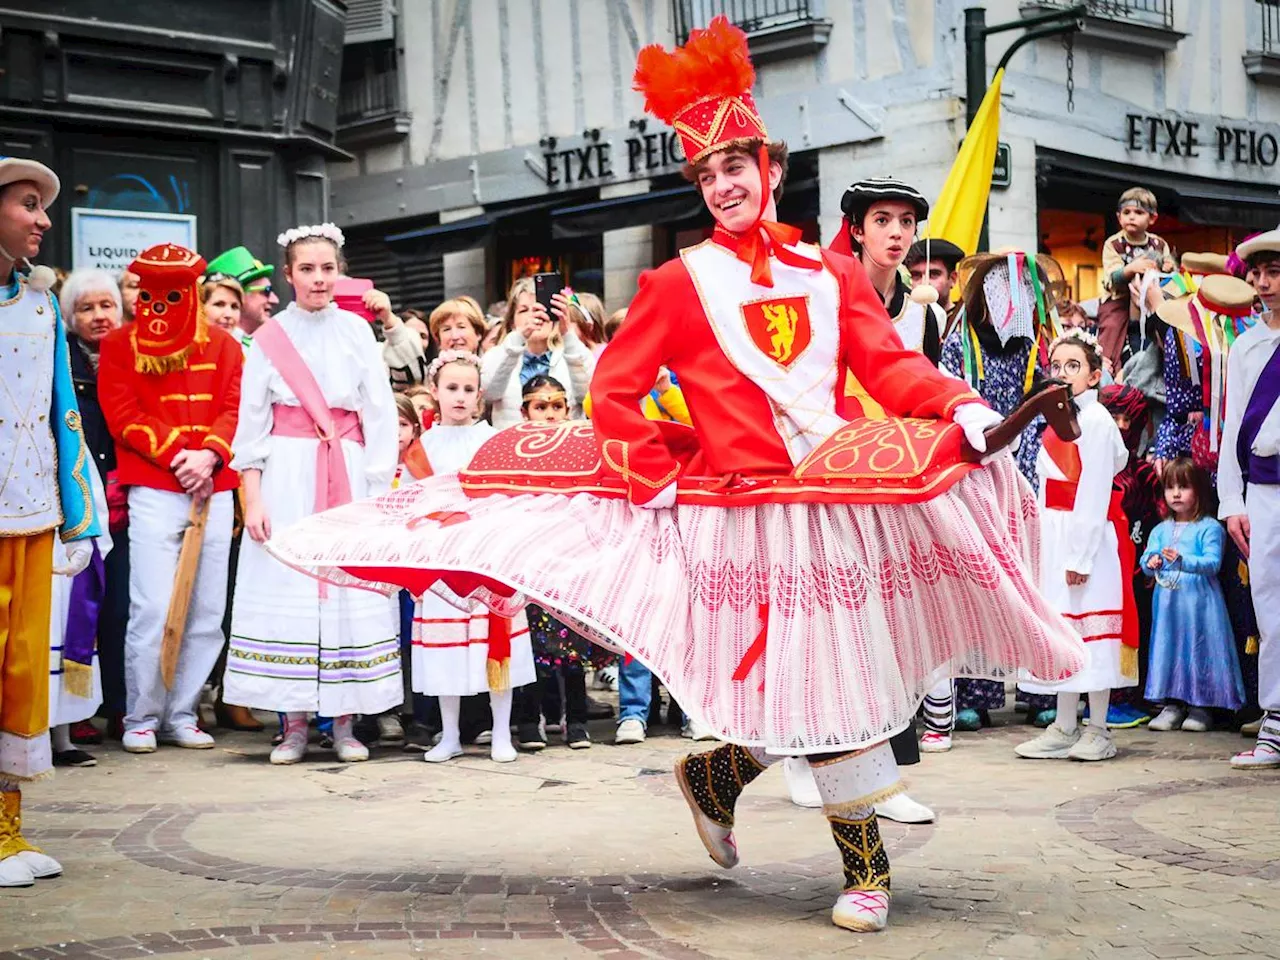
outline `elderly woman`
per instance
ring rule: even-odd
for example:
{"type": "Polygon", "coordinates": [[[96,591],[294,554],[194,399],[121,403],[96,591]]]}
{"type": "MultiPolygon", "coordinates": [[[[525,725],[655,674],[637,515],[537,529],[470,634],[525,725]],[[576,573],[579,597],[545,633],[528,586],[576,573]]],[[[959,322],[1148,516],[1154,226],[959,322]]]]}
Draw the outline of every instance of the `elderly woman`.
{"type": "Polygon", "coordinates": [[[492,424],[500,430],[521,422],[522,389],[524,384],[539,374],[550,376],[566,387],[571,417],[581,417],[583,401],[588,392],[595,360],[580,338],[569,317],[575,312],[566,290],[552,296],[551,313],[536,300],[533,278],[525,277],[514,282],[509,294],[500,342],[482,357],[482,386],[486,397],[492,404],[492,424]]]}
{"type": "Polygon", "coordinates": [[[430,335],[439,351],[459,351],[475,354],[479,352],[479,345],[486,332],[486,326],[484,314],[478,302],[471,297],[465,295],[443,302],[432,311],[428,320],[430,335]]]}
{"type": "MultiPolygon", "coordinates": [[[[94,758],[71,747],[72,738],[81,742],[100,742],[101,736],[87,721],[102,700],[104,714],[116,725],[125,711],[124,643],[128,614],[128,549],[124,497],[115,483],[116,451],[98,400],[97,382],[99,347],[104,337],[123,323],[122,299],[116,277],[102,270],[84,269],[71,272],[60,289],[60,305],[67,324],[70,365],[85,437],[106,494],[114,549],[105,552],[105,582],[98,622],[98,655],[102,692],[79,690],[87,696],[76,695],[77,684],[65,682],[69,671],[74,674],[78,667],[64,667],[62,642],[51,659],[50,725],[54,730],[55,763],[90,765],[94,758]]],[[[96,564],[81,576],[93,577],[96,564]]],[[[72,588],[66,600],[79,594],[72,588]]]]}

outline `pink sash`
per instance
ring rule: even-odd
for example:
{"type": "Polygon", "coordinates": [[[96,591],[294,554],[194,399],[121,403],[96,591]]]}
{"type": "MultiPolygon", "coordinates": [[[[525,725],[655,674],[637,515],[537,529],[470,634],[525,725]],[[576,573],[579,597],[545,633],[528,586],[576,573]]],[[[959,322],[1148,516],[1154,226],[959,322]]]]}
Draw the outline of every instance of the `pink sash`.
{"type": "Polygon", "coordinates": [[[364,444],[358,416],[355,412],[330,409],[315,378],[279,323],[273,320],[266,323],[254,336],[254,347],[261,349],[299,401],[301,409],[275,404],[273,434],[307,438],[312,430],[318,441],[316,467],[315,511],[318,512],[351,502],[352,496],[341,440],[345,438],[364,444]],[[298,421],[300,413],[310,419],[310,424],[298,421]]]}

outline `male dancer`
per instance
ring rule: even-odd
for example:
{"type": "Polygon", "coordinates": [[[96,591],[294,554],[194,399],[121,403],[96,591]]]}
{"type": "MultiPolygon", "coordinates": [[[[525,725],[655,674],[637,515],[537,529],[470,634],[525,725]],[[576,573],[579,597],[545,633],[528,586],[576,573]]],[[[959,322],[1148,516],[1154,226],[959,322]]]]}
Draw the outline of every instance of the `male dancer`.
{"type": "Polygon", "coordinates": [[[1218,481],[1220,516],[1248,564],[1253,601],[1260,639],[1258,658],[1258,698],[1264,714],[1254,747],[1233,757],[1231,764],[1239,768],[1280,768],[1280,496],[1280,228],[1250,238],[1236,247],[1236,255],[1249,266],[1256,290],[1265,310],[1259,322],[1236,339],[1228,358],[1225,423],[1219,454],[1218,481]]]}
{"type": "MultiPolygon", "coordinates": [[[[441,579],[499,612],[527,597],[653,668],[687,712],[728,743],[680,762],[675,773],[707,852],[723,867],[737,864],[733,810],[742,788],[782,755],[808,755],[846,874],[832,921],[850,930],[879,930],[888,922],[889,872],[872,805],[901,790],[888,738],[908,724],[924,694],[945,671],[1004,677],[1023,666],[1039,677],[1063,679],[1083,664],[1083,643],[1041,597],[1028,570],[1033,532],[1015,465],[1005,456],[979,470],[963,465],[961,435],[977,453],[987,451],[987,428],[1001,421],[973,392],[903,346],[863,268],[851,258],[800,243],[800,231],[773,221],[787,158],[786,145],[770,141],[749,93],[754,79],[744,34],[719,16],[674,54],[655,47],[642,50],[635,75],[648,111],[680,133],[691,177],[717,224],[712,237],[642,278],[638,295],[593,380],[593,424],[518,425],[490,439],[457,481],[430,477],[386,497],[319,514],[276,534],[267,547],[275,556],[332,582],[370,581],[422,591],[441,579]],[[644,419],[640,406],[663,366],[677,373],[695,419],[691,430],[644,419]],[[891,416],[871,421],[861,411],[873,403],[891,416]]],[[[1060,395],[1049,393],[1032,405],[1064,422],[1070,412],[1060,395]]]]}
{"type": "Polygon", "coordinates": [[[49,736],[49,639],[52,577],[55,572],[72,576],[87,567],[92,555],[91,539],[101,532],[93,502],[88,471],[92,469],[72,384],[66,335],[55,298],[48,291],[49,270],[38,267],[34,281],[24,273],[51,224],[46,212],[61,188],[57,176],[41,163],[0,156],[0,325],[7,346],[0,354],[0,570],[0,887],[26,886],[61,873],[61,864],[28,843],[21,834],[21,783],[49,776],[52,768],[49,736]],[[53,563],[54,530],[66,544],[68,566],[55,571],[53,563]]]}

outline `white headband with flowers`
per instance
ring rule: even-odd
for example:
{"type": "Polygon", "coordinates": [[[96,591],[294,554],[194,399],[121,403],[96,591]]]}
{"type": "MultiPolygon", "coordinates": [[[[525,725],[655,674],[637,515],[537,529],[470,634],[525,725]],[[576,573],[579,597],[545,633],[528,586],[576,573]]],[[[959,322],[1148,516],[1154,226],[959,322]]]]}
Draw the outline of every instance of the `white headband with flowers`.
{"type": "Polygon", "coordinates": [[[1075,343],[1092,352],[1097,353],[1101,350],[1098,338],[1082,328],[1076,327],[1067,330],[1053,341],[1049,351],[1050,355],[1060,345],[1066,343],[1075,343]]]}
{"type": "Polygon", "coordinates": [[[481,362],[479,357],[474,353],[458,350],[447,350],[440,353],[428,367],[426,382],[432,385],[436,384],[440,370],[448,364],[460,362],[474,366],[479,373],[481,369],[481,362]]]}
{"type": "Polygon", "coordinates": [[[328,240],[340,249],[344,246],[345,240],[342,230],[330,221],[322,224],[298,226],[285,231],[277,236],[277,242],[280,247],[286,249],[294,243],[306,239],[319,238],[328,240]]]}

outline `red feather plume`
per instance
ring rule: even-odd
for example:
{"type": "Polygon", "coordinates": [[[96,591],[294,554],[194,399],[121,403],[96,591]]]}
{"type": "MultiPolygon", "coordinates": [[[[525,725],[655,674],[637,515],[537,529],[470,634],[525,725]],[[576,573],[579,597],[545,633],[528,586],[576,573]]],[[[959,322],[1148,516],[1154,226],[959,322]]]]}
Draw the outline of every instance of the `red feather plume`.
{"type": "Polygon", "coordinates": [[[633,79],[633,88],[644,95],[646,111],[669,125],[680,111],[696,101],[709,96],[738,96],[751,91],[755,78],[755,70],[750,60],[747,35],[722,16],[716,16],[706,29],[694,29],[685,44],[669,52],[660,45],[649,45],[640,50],[633,79]]]}

